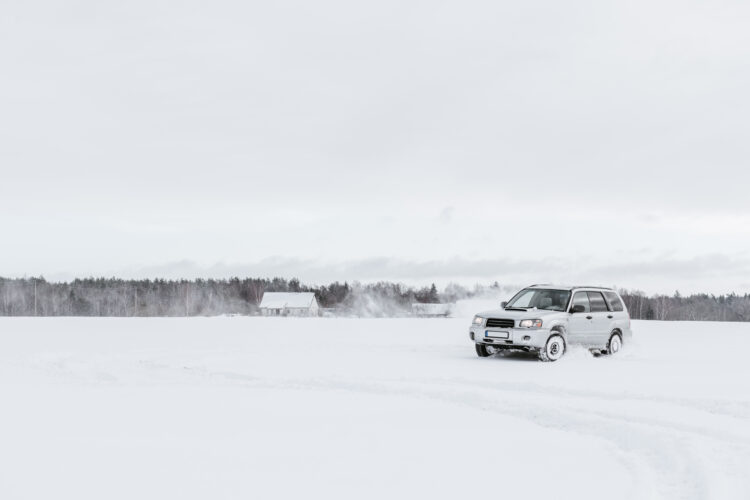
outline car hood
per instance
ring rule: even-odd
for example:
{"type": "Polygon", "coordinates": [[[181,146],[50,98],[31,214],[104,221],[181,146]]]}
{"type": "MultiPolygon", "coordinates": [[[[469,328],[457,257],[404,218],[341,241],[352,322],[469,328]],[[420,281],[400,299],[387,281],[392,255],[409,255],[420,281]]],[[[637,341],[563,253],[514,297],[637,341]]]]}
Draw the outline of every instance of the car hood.
{"type": "Polygon", "coordinates": [[[495,309],[495,310],[482,311],[476,315],[486,318],[504,318],[517,320],[524,319],[530,319],[543,318],[548,316],[564,314],[564,311],[558,311],[538,309],[518,310],[495,309]]]}

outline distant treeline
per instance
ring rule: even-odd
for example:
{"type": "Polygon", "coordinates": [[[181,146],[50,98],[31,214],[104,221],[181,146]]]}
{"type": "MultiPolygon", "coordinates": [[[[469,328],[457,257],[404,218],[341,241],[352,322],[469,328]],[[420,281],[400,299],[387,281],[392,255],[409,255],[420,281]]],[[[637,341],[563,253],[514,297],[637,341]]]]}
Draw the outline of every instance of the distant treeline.
{"type": "Polygon", "coordinates": [[[441,297],[436,286],[417,288],[386,282],[367,284],[337,282],[319,287],[302,285],[297,279],[286,280],[282,278],[266,279],[247,278],[179,280],[130,280],[95,278],[79,279],[66,283],[49,282],[42,278],[8,279],[0,278],[0,316],[210,316],[226,314],[256,314],[264,292],[314,292],[321,308],[339,309],[344,314],[375,316],[394,316],[407,314],[415,302],[439,303],[442,298],[451,301],[459,298],[455,293],[468,294],[465,290],[449,286],[441,297]]]}
{"type": "MultiPolygon", "coordinates": [[[[129,280],[96,278],[80,279],[65,283],[49,282],[42,278],[0,279],[0,316],[211,316],[227,314],[256,315],[264,292],[314,292],[321,308],[334,310],[339,314],[361,316],[401,316],[409,314],[413,303],[449,303],[472,297],[504,299],[509,297],[511,288],[494,285],[469,288],[451,283],[440,292],[436,286],[417,288],[389,282],[367,284],[339,282],[321,286],[307,286],[294,279],[273,278],[269,279],[248,278],[180,280],[129,280]]],[[[698,294],[683,296],[676,292],[673,296],[661,295],[648,296],[642,292],[620,290],[621,294],[633,319],[736,321],[750,321],[750,295],[720,295],[698,294]]]]}
{"type": "Polygon", "coordinates": [[[642,292],[636,292],[620,290],[621,295],[633,319],[661,320],[725,321],[750,321],[750,294],[739,295],[733,293],[725,295],[697,294],[683,296],[678,292],[671,296],[665,295],[658,295],[648,296],[642,292]]]}

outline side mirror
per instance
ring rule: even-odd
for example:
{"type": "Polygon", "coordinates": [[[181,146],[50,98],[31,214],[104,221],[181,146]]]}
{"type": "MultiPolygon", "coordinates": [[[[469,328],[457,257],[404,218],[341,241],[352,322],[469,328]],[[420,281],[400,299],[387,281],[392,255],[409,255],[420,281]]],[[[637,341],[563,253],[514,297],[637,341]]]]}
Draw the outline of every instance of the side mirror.
{"type": "Polygon", "coordinates": [[[578,304],[576,305],[575,305],[570,309],[570,313],[580,313],[585,312],[585,309],[584,305],[578,304]]]}
{"type": "Polygon", "coordinates": [[[507,305],[507,301],[504,301],[500,303],[501,307],[501,308],[505,309],[506,305],[507,305]]]}

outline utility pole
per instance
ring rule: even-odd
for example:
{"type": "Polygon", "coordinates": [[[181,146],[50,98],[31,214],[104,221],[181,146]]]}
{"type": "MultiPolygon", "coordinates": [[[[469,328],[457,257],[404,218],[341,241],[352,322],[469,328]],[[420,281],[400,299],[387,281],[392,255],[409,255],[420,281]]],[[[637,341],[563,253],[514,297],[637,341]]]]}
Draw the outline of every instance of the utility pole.
{"type": "Polygon", "coordinates": [[[133,315],[136,316],[138,315],[138,293],[137,288],[135,288],[134,293],[134,311],[133,315]]]}
{"type": "Polygon", "coordinates": [[[37,304],[38,304],[37,295],[37,282],[35,278],[34,283],[34,316],[37,316],[38,309],[37,304]]]}
{"type": "Polygon", "coordinates": [[[186,283],[185,294],[185,317],[189,316],[189,304],[188,300],[189,288],[189,283],[186,283]]]}

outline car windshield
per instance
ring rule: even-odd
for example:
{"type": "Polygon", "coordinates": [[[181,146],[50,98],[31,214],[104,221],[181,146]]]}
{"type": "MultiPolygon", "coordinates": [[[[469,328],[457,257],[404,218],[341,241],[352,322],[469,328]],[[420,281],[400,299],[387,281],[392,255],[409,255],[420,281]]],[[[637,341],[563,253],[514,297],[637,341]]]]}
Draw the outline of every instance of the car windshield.
{"type": "Polygon", "coordinates": [[[572,292],[564,290],[542,289],[524,289],[514,296],[506,306],[506,309],[511,308],[521,308],[525,309],[532,308],[560,311],[564,311],[572,292]]]}

